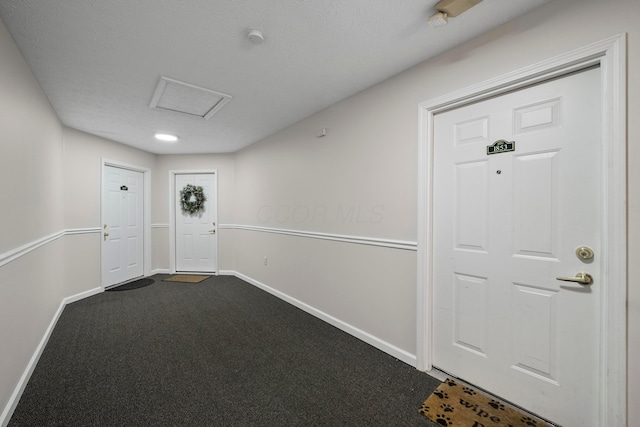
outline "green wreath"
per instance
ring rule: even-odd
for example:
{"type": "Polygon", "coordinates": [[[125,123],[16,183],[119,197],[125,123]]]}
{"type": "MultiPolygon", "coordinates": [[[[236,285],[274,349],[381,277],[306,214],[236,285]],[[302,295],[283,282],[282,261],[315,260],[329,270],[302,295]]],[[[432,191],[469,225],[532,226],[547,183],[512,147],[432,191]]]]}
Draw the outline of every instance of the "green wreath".
{"type": "Polygon", "coordinates": [[[202,186],[196,186],[191,184],[187,184],[180,192],[181,200],[181,208],[184,213],[191,215],[197,214],[204,211],[205,207],[206,197],[204,194],[202,186]]]}

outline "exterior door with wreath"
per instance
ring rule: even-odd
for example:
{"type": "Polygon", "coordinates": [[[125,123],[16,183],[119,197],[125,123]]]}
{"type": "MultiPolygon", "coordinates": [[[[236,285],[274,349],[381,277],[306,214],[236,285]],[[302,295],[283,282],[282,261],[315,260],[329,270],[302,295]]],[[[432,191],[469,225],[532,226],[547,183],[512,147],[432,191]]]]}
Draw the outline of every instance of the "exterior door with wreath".
{"type": "Polygon", "coordinates": [[[192,272],[217,273],[218,267],[217,222],[217,177],[215,173],[197,173],[195,174],[175,174],[175,181],[175,257],[176,272],[192,272]]]}

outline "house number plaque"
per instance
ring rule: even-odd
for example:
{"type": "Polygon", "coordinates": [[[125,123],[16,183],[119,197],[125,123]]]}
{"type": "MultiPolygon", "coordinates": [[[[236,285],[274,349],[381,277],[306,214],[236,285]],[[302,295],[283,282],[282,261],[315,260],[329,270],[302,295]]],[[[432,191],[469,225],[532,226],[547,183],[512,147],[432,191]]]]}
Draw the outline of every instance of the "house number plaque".
{"type": "Polygon", "coordinates": [[[501,139],[486,147],[487,149],[487,155],[495,154],[505,152],[515,151],[515,141],[511,141],[511,142],[501,139]]]}

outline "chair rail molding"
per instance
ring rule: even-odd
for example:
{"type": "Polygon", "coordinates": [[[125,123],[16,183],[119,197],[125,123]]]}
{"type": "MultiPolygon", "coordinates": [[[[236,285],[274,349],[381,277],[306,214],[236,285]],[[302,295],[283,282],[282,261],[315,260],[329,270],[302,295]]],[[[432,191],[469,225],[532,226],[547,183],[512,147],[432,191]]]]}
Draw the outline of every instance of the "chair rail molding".
{"type": "Polygon", "coordinates": [[[21,257],[26,255],[35,250],[64,236],[84,234],[89,234],[100,233],[100,227],[93,227],[89,228],[66,229],[56,232],[37,239],[27,243],[17,248],[11,250],[4,253],[0,254],[0,267],[1,267],[21,257]]]}
{"type": "Polygon", "coordinates": [[[276,234],[316,239],[335,241],[354,244],[358,244],[383,247],[397,249],[415,251],[417,250],[417,242],[400,240],[386,239],[373,237],[357,236],[307,231],[266,227],[260,226],[236,224],[220,224],[219,229],[241,230],[276,234]]]}

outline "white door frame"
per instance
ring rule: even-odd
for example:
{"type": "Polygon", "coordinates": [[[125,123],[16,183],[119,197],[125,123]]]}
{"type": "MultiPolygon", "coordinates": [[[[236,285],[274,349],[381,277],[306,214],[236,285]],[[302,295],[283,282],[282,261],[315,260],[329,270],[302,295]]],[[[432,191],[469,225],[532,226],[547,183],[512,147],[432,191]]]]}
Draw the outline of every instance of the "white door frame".
{"type": "Polygon", "coordinates": [[[605,182],[604,188],[603,249],[603,273],[608,286],[602,297],[600,389],[600,426],[626,426],[627,350],[627,308],[627,233],[626,180],[627,176],[626,145],[626,34],[620,34],[554,58],[438,98],[419,104],[418,234],[417,267],[417,369],[427,371],[433,369],[433,326],[432,307],[433,285],[432,268],[433,248],[432,243],[433,213],[434,114],[498,95],[591,66],[599,65],[601,69],[602,120],[602,160],[605,182]]]}
{"type": "Polygon", "coordinates": [[[143,276],[151,276],[151,260],[152,256],[151,251],[151,170],[147,168],[118,161],[105,158],[101,158],[101,164],[100,193],[101,197],[100,218],[100,241],[101,285],[104,290],[106,284],[102,283],[103,256],[102,252],[104,245],[102,245],[102,235],[103,225],[105,224],[103,200],[105,166],[109,166],[143,173],[143,233],[143,276]]]}
{"type": "MultiPolygon", "coordinates": [[[[216,174],[216,180],[215,193],[216,199],[214,205],[215,216],[217,219],[218,205],[218,173],[217,169],[196,169],[192,170],[169,170],[169,204],[170,220],[169,224],[170,242],[170,274],[176,274],[176,262],[175,258],[176,254],[176,240],[175,236],[176,228],[176,217],[175,213],[176,197],[175,179],[176,175],[189,174],[216,174]]],[[[218,237],[215,242],[216,246],[216,264],[217,268],[215,274],[218,275],[220,270],[219,257],[218,237]]]]}

